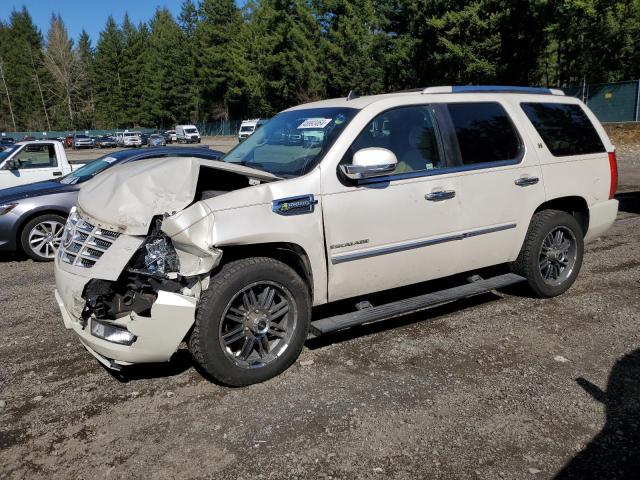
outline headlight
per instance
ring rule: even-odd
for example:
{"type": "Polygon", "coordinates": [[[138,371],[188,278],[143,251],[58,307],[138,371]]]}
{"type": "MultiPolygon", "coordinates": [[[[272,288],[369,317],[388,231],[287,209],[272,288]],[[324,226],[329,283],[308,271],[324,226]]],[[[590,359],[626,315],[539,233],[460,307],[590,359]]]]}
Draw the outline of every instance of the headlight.
{"type": "Polygon", "coordinates": [[[95,319],[91,319],[91,334],[96,337],[115,343],[126,345],[130,345],[138,338],[125,328],[117,326],[105,322],[101,322],[95,319]]]}
{"type": "Polygon", "coordinates": [[[162,234],[156,234],[148,239],[145,246],[147,252],[144,258],[145,268],[151,273],[167,274],[173,272],[178,272],[180,268],[179,260],[176,252],[169,238],[162,234]]]}
{"type": "Polygon", "coordinates": [[[5,214],[9,212],[18,205],[15,203],[7,203],[9,204],[4,204],[0,205],[0,216],[5,214]]]}

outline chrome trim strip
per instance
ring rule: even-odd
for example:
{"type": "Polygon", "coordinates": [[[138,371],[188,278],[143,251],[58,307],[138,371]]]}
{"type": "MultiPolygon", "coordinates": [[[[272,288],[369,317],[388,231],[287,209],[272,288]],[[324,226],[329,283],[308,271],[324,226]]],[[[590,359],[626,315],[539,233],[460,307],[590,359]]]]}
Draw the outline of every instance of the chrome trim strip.
{"type": "Polygon", "coordinates": [[[463,233],[424,240],[415,241],[410,243],[377,248],[365,251],[357,251],[340,254],[335,255],[331,257],[331,263],[335,265],[341,263],[367,258],[405,251],[448,242],[455,241],[478,236],[516,228],[517,224],[507,224],[463,233]]]}

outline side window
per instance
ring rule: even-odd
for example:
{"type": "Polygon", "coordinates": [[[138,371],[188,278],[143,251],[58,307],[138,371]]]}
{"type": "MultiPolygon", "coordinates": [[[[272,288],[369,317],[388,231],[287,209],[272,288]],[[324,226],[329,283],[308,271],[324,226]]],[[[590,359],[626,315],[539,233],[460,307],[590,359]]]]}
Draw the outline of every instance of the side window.
{"type": "Polygon", "coordinates": [[[444,167],[444,156],[435,121],[431,108],[427,106],[408,106],[387,111],[377,116],[360,134],[352,145],[348,162],[354,153],[361,149],[372,147],[386,148],[394,153],[399,161],[395,173],[405,173],[435,169],[444,167]]]}
{"type": "Polygon", "coordinates": [[[521,150],[521,143],[520,138],[507,113],[500,104],[493,102],[477,102],[473,103],[455,103],[447,104],[447,108],[459,147],[462,165],[472,165],[500,161],[513,160],[519,157],[521,150]]]}
{"type": "Polygon", "coordinates": [[[37,144],[35,145],[28,145],[15,157],[20,169],[27,169],[44,168],[57,167],[57,158],[56,158],[54,145],[50,144],[37,144]]]}
{"type": "Polygon", "coordinates": [[[542,138],[550,152],[555,156],[564,156],[588,154],[605,152],[605,148],[596,130],[582,108],[578,105],[572,104],[546,103],[522,103],[521,107],[542,138]]]}

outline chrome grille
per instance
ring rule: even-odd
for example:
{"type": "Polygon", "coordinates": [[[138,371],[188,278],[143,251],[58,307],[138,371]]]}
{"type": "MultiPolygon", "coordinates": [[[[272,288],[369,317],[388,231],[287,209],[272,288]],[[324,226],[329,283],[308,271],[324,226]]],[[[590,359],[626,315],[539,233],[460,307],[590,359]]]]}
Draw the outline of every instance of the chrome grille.
{"type": "Polygon", "coordinates": [[[104,253],[113,243],[118,238],[120,233],[97,227],[73,214],[69,218],[66,225],[59,251],[60,260],[68,264],[91,269],[104,253]]]}

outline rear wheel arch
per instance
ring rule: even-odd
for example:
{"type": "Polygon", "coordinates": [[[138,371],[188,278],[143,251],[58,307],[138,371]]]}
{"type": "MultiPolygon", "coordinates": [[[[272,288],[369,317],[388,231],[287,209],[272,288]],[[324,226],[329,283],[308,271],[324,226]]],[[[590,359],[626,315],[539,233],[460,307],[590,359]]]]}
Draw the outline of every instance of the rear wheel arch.
{"type": "Polygon", "coordinates": [[[589,208],[585,198],[578,196],[568,196],[552,199],[547,201],[542,204],[535,210],[534,215],[545,210],[554,210],[563,211],[573,216],[581,227],[583,236],[584,237],[587,233],[589,226],[589,208]]]}

